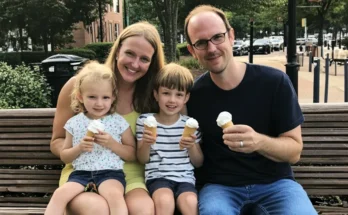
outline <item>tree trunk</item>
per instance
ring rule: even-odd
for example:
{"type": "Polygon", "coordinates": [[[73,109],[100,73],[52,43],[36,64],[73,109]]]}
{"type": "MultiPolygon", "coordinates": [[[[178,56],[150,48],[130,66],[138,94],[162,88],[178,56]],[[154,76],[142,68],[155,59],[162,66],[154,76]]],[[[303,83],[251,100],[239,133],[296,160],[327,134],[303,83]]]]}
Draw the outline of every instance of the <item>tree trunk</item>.
{"type": "Polygon", "coordinates": [[[178,8],[181,0],[163,0],[163,2],[156,0],[152,0],[152,2],[155,8],[163,30],[164,42],[164,50],[167,62],[171,62],[176,60],[176,54],[177,34],[177,30],[178,8]]]}

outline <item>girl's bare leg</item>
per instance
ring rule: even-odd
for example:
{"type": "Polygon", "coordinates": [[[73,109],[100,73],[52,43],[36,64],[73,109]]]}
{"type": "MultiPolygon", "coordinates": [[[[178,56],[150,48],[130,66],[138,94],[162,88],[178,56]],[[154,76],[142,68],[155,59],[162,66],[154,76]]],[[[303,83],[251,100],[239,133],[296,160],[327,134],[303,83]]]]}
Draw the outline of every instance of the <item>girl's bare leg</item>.
{"type": "Polygon", "coordinates": [[[105,198],[108,203],[110,210],[110,215],[128,215],[128,211],[126,203],[124,197],[124,188],[122,184],[118,181],[113,179],[103,181],[99,186],[98,189],[99,194],[103,197],[105,198]]]}
{"type": "Polygon", "coordinates": [[[109,215],[109,209],[107,201],[101,196],[98,194],[91,192],[83,192],[77,196],[68,204],[66,214],[67,215],[109,215]]]}
{"type": "Polygon", "coordinates": [[[56,189],[52,196],[50,201],[48,205],[47,206],[45,213],[47,215],[52,215],[56,214],[59,215],[63,215],[66,207],[69,202],[76,196],[84,191],[84,187],[80,184],[75,182],[67,182],[62,186],[56,189]]]}

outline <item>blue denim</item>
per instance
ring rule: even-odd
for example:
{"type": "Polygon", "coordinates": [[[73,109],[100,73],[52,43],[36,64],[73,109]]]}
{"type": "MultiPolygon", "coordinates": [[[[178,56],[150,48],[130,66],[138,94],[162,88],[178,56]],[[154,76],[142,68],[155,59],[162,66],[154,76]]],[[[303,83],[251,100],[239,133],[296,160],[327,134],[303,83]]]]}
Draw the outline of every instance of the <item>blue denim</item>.
{"type": "MultiPolygon", "coordinates": [[[[263,215],[315,215],[319,214],[315,210],[310,200],[301,185],[290,179],[282,179],[273,183],[267,184],[259,184],[234,187],[215,184],[206,184],[199,193],[199,209],[200,215],[236,215],[243,214],[240,212],[250,205],[254,205],[252,214],[263,215]]],[[[250,212],[245,214],[251,214],[250,212]]]]}
{"type": "Polygon", "coordinates": [[[97,187],[98,188],[100,184],[106,180],[113,179],[119,181],[124,187],[126,186],[125,177],[123,170],[106,170],[92,171],[74,170],[70,175],[68,179],[68,182],[74,182],[79,183],[84,187],[90,182],[94,183],[97,187]]]}

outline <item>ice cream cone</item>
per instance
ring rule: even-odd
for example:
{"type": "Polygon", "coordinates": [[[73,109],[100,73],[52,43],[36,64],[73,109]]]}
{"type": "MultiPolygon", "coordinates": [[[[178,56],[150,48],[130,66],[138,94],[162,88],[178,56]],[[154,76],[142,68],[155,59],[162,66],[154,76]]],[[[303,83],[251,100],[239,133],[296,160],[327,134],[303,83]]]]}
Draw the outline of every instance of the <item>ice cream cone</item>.
{"type": "Polygon", "coordinates": [[[148,130],[152,132],[152,136],[156,138],[157,136],[157,127],[153,127],[147,126],[145,123],[144,128],[146,130],[148,130]]]}
{"type": "MultiPolygon", "coordinates": [[[[193,128],[186,126],[185,125],[182,137],[189,137],[196,132],[197,128],[193,128]]],[[[180,150],[183,150],[183,148],[180,144],[180,150]]]]}
{"type": "Polygon", "coordinates": [[[231,121],[228,122],[221,126],[222,129],[229,128],[227,127],[233,126],[233,122],[231,121]]]}
{"type": "Polygon", "coordinates": [[[93,137],[94,137],[95,134],[91,131],[87,130],[86,136],[93,137]]]}

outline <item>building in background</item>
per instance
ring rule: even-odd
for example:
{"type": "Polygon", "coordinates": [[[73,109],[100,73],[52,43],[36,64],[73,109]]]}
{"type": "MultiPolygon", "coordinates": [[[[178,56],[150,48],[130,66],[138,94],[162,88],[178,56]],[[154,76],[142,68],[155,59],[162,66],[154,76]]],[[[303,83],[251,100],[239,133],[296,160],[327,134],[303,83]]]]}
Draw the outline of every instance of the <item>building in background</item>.
{"type": "MultiPolygon", "coordinates": [[[[104,14],[103,21],[103,42],[111,42],[115,41],[117,37],[123,29],[123,0],[113,0],[113,5],[108,5],[107,10],[104,14]]],[[[76,30],[73,31],[73,38],[75,42],[69,45],[75,47],[83,47],[88,44],[92,43],[101,42],[99,32],[100,28],[99,27],[100,23],[98,19],[88,26],[84,26],[83,22],[76,23],[76,30]]]]}

